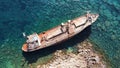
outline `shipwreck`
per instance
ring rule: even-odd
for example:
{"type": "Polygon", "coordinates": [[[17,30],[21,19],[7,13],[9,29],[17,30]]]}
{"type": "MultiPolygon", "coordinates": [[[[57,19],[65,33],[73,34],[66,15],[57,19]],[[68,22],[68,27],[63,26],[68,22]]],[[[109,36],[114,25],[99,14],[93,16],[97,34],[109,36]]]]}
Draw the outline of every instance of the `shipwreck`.
{"type": "Polygon", "coordinates": [[[35,33],[31,34],[32,35],[26,36],[23,32],[23,34],[27,39],[25,43],[24,45],[23,43],[22,50],[25,52],[30,52],[38,50],[43,48],[48,47],[61,42],[70,38],[79,33],[87,27],[96,21],[99,16],[99,14],[97,14],[86,12],[88,13],[84,15],[79,17],[72,20],[68,20],[67,22],[63,23],[62,23],[59,25],[53,28],[43,32],[39,34],[35,33]]]}

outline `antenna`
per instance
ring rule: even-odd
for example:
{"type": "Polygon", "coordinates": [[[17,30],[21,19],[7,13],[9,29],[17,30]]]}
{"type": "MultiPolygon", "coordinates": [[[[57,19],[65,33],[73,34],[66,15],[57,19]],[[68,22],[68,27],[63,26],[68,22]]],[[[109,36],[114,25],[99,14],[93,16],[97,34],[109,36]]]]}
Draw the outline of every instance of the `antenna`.
{"type": "Polygon", "coordinates": [[[23,34],[23,37],[27,37],[26,36],[25,32],[21,33],[23,34]]]}

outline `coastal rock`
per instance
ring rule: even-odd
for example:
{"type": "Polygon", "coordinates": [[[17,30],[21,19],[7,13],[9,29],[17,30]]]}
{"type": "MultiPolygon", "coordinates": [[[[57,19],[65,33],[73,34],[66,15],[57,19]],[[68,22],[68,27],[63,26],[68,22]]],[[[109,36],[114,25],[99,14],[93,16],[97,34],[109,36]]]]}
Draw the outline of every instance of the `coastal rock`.
{"type": "Polygon", "coordinates": [[[48,63],[43,65],[38,65],[37,68],[106,68],[106,66],[101,59],[102,58],[98,55],[100,54],[97,54],[93,51],[92,46],[92,44],[87,41],[85,41],[83,42],[79,44],[78,43],[77,49],[78,47],[78,53],[77,54],[71,53],[73,52],[66,53],[61,50],[57,50],[54,54],[54,58],[48,63]]]}

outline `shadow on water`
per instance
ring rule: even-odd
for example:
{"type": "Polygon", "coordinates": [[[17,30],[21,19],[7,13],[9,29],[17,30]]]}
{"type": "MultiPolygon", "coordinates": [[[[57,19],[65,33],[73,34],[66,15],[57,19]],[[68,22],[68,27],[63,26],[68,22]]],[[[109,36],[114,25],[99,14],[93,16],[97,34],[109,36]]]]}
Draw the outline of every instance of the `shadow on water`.
{"type": "Polygon", "coordinates": [[[72,38],[61,43],[56,45],[52,46],[42,49],[32,52],[28,53],[22,52],[24,53],[22,53],[25,59],[28,63],[29,64],[34,63],[40,58],[48,55],[53,53],[57,50],[63,49],[67,49],[66,48],[74,46],[74,45],[83,41],[88,38],[91,32],[91,26],[88,27],[80,33],[76,35],[72,38]]]}

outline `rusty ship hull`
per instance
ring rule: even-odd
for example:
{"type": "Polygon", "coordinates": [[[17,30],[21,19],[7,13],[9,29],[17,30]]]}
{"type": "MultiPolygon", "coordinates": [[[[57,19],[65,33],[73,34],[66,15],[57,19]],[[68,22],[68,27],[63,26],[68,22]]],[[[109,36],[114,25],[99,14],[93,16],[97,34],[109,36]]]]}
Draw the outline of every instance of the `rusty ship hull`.
{"type": "Polygon", "coordinates": [[[94,14],[88,13],[84,15],[79,17],[72,20],[68,20],[68,22],[62,23],[60,24],[62,25],[59,25],[49,30],[43,32],[39,34],[35,33],[31,35],[27,36],[27,40],[25,44],[23,44],[22,49],[24,52],[30,52],[41,49],[47,47],[51,46],[58,43],[68,39],[72,37],[80,32],[90,25],[97,20],[97,19],[99,15],[98,14],[94,14]]]}

